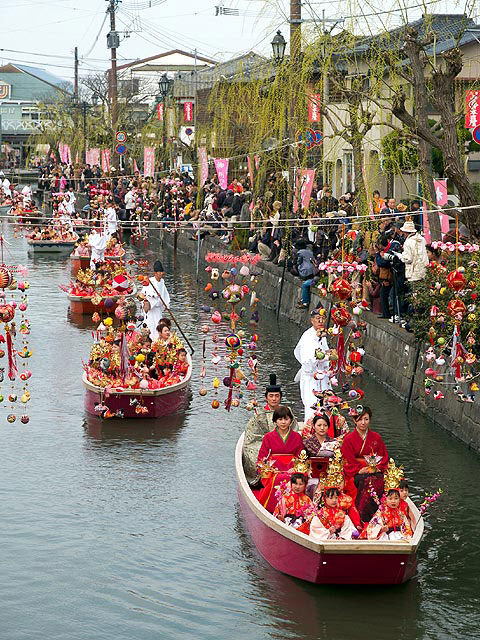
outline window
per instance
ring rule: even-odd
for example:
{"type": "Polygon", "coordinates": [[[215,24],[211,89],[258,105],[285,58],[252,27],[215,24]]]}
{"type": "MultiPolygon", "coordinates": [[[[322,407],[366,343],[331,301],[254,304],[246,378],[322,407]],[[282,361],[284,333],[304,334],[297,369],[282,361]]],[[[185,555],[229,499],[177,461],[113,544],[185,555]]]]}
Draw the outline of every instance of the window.
{"type": "Polygon", "coordinates": [[[25,120],[39,122],[40,120],[40,114],[38,108],[39,107],[32,106],[30,107],[22,107],[22,115],[21,113],[22,120],[25,120]]]}

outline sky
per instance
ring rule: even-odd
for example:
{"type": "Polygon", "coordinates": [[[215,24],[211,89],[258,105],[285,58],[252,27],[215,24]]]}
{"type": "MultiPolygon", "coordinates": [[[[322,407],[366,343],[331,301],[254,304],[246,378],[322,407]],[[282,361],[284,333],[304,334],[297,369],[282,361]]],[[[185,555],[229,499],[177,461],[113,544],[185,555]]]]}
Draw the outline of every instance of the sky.
{"type": "MultiPolygon", "coordinates": [[[[117,30],[124,32],[118,54],[120,64],[177,48],[220,60],[224,60],[252,50],[267,56],[271,55],[271,41],[277,29],[281,29],[288,41],[288,25],[287,20],[289,0],[122,0],[117,11],[117,30]],[[216,4],[239,10],[239,16],[215,15],[216,4]]],[[[76,45],[79,49],[81,76],[105,70],[109,64],[109,52],[106,47],[106,35],[109,30],[109,19],[106,15],[107,0],[0,0],[0,63],[16,62],[42,67],[67,80],[73,79],[73,50],[76,45]]],[[[311,32],[320,28],[324,10],[326,19],[337,19],[342,16],[356,16],[349,23],[358,29],[371,28],[376,21],[379,30],[383,24],[391,28],[401,21],[403,12],[397,10],[402,4],[412,7],[407,14],[410,20],[420,17],[423,5],[420,0],[303,0],[302,17],[307,18],[304,29],[311,32]],[[390,14],[386,12],[395,7],[396,11],[390,14]],[[362,14],[370,17],[362,20],[362,14]],[[378,13],[375,19],[369,16],[378,13]]],[[[426,8],[435,4],[435,12],[462,13],[464,6],[455,0],[425,0],[426,8]]]]}

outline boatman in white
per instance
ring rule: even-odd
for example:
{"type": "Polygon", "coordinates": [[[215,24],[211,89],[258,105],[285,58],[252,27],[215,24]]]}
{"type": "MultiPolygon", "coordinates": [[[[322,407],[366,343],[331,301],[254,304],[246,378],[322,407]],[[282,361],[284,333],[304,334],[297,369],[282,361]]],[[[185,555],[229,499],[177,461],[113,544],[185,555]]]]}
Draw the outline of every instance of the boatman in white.
{"type": "Polygon", "coordinates": [[[325,316],[320,314],[320,309],[314,309],[310,315],[312,326],[304,332],[294,350],[294,356],[302,366],[295,377],[295,382],[300,382],[300,391],[305,413],[305,422],[314,415],[317,401],[314,391],[324,391],[331,388],[328,372],[330,363],[328,357],[329,346],[326,338],[325,321],[325,316]]]}
{"type": "Polygon", "coordinates": [[[91,255],[90,268],[95,271],[97,263],[104,262],[105,258],[104,257],[105,251],[107,244],[107,239],[104,234],[98,232],[93,228],[89,235],[88,239],[88,243],[91,249],[91,255]]]}
{"type": "Polygon", "coordinates": [[[104,228],[104,232],[109,239],[113,234],[117,233],[118,227],[118,220],[117,216],[116,211],[112,203],[109,203],[107,207],[105,208],[103,216],[104,228]]]}
{"type": "Polygon", "coordinates": [[[146,314],[145,323],[149,330],[152,341],[157,340],[158,336],[157,326],[163,315],[163,311],[170,306],[170,297],[164,281],[164,269],[160,260],[156,260],[153,267],[154,272],[154,276],[149,278],[149,285],[143,287],[142,292],[144,298],[143,303],[143,307],[146,314]]]}

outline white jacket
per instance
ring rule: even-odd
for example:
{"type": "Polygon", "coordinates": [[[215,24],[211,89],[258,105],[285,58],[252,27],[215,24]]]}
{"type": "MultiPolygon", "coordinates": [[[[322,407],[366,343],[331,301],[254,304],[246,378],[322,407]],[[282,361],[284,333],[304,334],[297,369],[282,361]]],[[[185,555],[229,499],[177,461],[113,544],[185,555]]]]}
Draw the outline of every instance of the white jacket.
{"type": "Polygon", "coordinates": [[[426,250],[426,243],[424,238],[418,233],[414,233],[407,238],[403,246],[403,253],[399,254],[399,258],[405,263],[405,272],[406,278],[409,282],[413,282],[421,280],[425,277],[427,267],[429,263],[428,256],[426,250]]]}

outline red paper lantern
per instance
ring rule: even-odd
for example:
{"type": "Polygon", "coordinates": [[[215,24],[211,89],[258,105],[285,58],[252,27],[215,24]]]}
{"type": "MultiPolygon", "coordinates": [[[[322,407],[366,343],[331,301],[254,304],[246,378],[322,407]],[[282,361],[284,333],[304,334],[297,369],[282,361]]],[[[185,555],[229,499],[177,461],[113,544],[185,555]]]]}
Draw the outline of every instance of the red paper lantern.
{"type": "Polygon", "coordinates": [[[448,312],[451,317],[455,317],[459,314],[463,314],[466,313],[466,307],[463,301],[459,299],[455,298],[450,301],[447,308],[448,312]]]}
{"type": "Polygon", "coordinates": [[[331,316],[335,324],[341,327],[345,326],[349,323],[351,319],[351,315],[346,309],[339,307],[334,307],[332,310],[331,316]]]}
{"type": "Polygon", "coordinates": [[[447,283],[449,287],[455,291],[461,291],[465,286],[466,280],[463,274],[457,270],[456,270],[449,273],[447,277],[447,283]]]}
{"type": "Polygon", "coordinates": [[[345,278],[339,278],[332,283],[332,292],[337,298],[341,300],[345,300],[349,298],[352,292],[352,288],[350,284],[345,278]]]}

